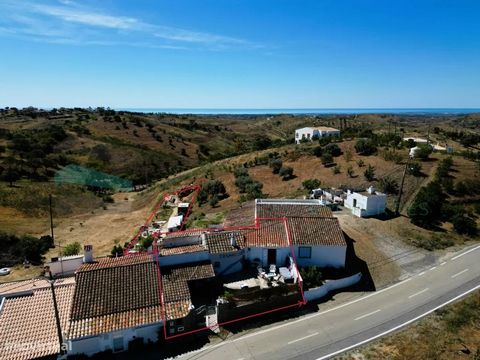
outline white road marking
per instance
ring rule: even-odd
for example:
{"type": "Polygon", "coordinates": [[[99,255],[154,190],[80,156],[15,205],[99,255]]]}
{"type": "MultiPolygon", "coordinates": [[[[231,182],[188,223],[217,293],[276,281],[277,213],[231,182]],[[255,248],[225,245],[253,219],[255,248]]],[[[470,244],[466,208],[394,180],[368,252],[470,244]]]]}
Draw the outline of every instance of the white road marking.
{"type": "MultiPolygon", "coordinates": [[[[287,322],[267,329],[261,330],[229,341],[233,342],[243,340],[252,337],[265,333],[272,331],[300,322],[313,318],[350,305],[355,303],[366,299],[379,294],[383,292],[391,289],[408,282],[412,280],[412,278],[408,278],[391,286],[372,293],[367,295],[330,309],[310,315],[301,318],[296,320],[287,322]]],[[[200,349],[196,351],[204,351],[200,349]]],[[[211,347],[216,346],[215,344],[211,347]]]]}
{"type": "MultiPolygon", "coordinates": [[[[324,311],[303,317],[293,321],[287,321],[286,323],[252,333],[233,339],[224,341],[218,344],[209,346],[175,357],[168,359],[174,359],[180,357],[214,349],[215,348],[220,347],[233,342],[242,341],[248,338],[279,329],[295,323],[301,322],[350,305],[396,287],[412,280],[412,278],[408,278],[389,287],[380,290],[338,306],[324,311]]],[[[463,296],[480,288],[480,285],[441,305],[434,309],[423,314],[418,317],[385,332],[372,338],[334,353],[330,354],[316,360],[322,360],[361,345],[398,329],[413,322],[448,304],[463,296]]],[[[468,252],[455,256],[452,260],[457,258],[466,254],[468,252]]],[[[475,248],[468,251],[469,252],[473,251],[480,247],[480,245],[475,248]]],[[[423,272],[417,275],[422,275],[425,273],[423,272]]]]}
{"type": "Polygon", "coordinates": [[[460,272],[455,274],[450,277],[453,278],[454,278],[468,271],[470,269],[465,269],[461,271],[460,272]]]}
{"type": "Polygon", "coordinates": [[[407,297],[410,299],[425,292],[429,290],[429,288],[426,288],[422,290],[407,297]]]}
{"type": "Polygon", "coordinates": [[[429,269],[432,270],[433,270],[437,268],[437,266],[433,266],[433,267],[429,269]]]}
{"type": "Polygon", "coordinates": [[[443,266],[447,263],[445,262],[443,262],[439,265],[442,266],[443,266]]]}
{"type": "Polygon", "coordinates": [[[423,272],[419,273],[418,276],[421,276],[425,274],[424,270],[423,272]]]}
{"type": "Polygon", "coordinates": [[[469,253],[478,249],[480,249],[480,245],[478,246],[476,246],[476,247],[469,250],[463,253],[452,258],[451,260],[455,260],[469,253]]]}
{"type": "Polygon", "coordinates": [[[290,345],[299,341],[305,340],[305,339],[315,336],[319,334],[320,333],[316,332],[311,334],[295,340],[293,340],[287,343],[289,345],[290,345]]]}
{"type": "Polygon", "coordinates": [[[386,331],[369,338],[360,342],[329,354],[316,359],[317,360],[324,360],[357,347],[372,341],[388,334],[397,330],[418,320],[451,303],[478,289],[480,289],[480,285],[478,285],[473,288],[463,293],[428,311],[414,318],[409,320],[386,331]]]}
{"type": "Polygon", "coordinates": [[[356,321],[372,315],[381,311],[381,309],[378,309],[370,313],[366,314],[363,315],[354,319],[356,321]]]}

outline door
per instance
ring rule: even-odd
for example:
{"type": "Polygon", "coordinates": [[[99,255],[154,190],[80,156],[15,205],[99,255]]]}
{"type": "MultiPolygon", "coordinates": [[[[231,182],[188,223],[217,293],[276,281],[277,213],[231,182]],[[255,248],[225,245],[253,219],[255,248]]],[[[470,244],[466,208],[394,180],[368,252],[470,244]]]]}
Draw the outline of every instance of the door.
{"type": "Polygon", "coordinates": [[[277,250],[275,249],[268,249],[267,255],[267,259],[268,263],[267,265],[275,264],[276,266],[276,260],[277,250]]]}

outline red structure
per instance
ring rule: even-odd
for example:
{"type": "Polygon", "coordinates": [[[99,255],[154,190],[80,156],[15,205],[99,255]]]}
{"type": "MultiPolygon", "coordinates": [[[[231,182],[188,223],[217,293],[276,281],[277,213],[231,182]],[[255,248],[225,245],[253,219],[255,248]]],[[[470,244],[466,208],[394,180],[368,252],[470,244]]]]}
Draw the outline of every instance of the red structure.
{"type": "MultiPolygon", "coordinates": [[[[153,247],[153,251],[157,264],[157,277],[159,285],[159,295],[161,303],[161,311],[163,326],[163,330],[165,339],[171,339],[207,330],[213,327],[225,325],[261,316],[275,312],[288,309],[301,307],[307,303],[303,292],[302,280],[298,281],[298,285],[302,300],[290,305],[280,307],[232,320],[201,328],[170,336],[168,335],[163,293],[162,278],[160,264],[160,258],[156,242],[153,247]]],[[[206,228],[184,230],[185,224],[191,213],[192,206],[195,202],[201,187],[200,185],[190,185],[179,189],[174,194],[181,198],[189,195],[194,192],[192,199],[183,220],[179,231],[173,233],[181,232],[187,234],[190,232],[205,231],[226,231],[248,229],[259,229],[261,221],[278,221],[284,223],[291,254],[298,274],[297,261],[291,239],[291,234],[286,217],[278,218],[255,218],[254,225],[223,228],[219,229],[204,229],[206,228]]],[[[158,211],[159,208],[168,197],[173,195],[167,192],[155,206],[153,211],[145,223],[131,241],[129,245],[125,250],[125,255],[130,255],[129,250],[133,248],[137,242],[144,228],[149,226],[158,211]]],[[[168,232],[159,232],[157,236],[163,234],[168,232]]]]}

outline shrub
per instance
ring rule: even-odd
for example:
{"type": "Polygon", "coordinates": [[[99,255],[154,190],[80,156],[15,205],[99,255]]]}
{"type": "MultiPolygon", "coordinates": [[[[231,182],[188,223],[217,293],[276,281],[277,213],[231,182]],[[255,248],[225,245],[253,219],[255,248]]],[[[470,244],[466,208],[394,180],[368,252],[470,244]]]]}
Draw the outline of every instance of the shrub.
{"type": "Polygon", "coordinates": [[[342,153],[341,149],[340,148],[337,144],[333,143],[331,143],[326,146],[325,147],[324,151],[328,152],[334,157],[340,156],[342,153]]]}
{"type": "Polygon", "coordinates": [[[306,190],[311,191],[320,187],[321,183],[321,181],[317,179],[308,179],[302,182],[302,185],[306,190]]]}
{"type": "Polygon", "coordinates": [[[322,285],[323,284],[322,279],[322,273],[319,268],[312,266],[311,266],[307,268],[301,268],[300,271],[301,276],[303,280],[303,284],[306,289],[317,287],[322,285]]]}
{"type": "Polygon", "coordinates": [[[475,220],[467,216],[466,216],[458,214],[457,215],[453,217],[452,222],[455,231],[459,234],[464,234],[470,236],[475,236],[477,233],[477,226],[475,220]]]}
{"type": "Polygon", "coordinates": [[[429,251],[444,249],[446,248],[454,245],[454,243],[452,239],[448,237],[442,237],[435,235],[430,236],[432,237],[418,237],[412,242],[418,247],[423,248],[429,251]]]}
{"type": "Polygon", "coordinates": [[[409,164],[407,168],[407,173],[410,175],[416,176],[417,177],[421,175],[422,168],[420,163],[416,162],[413,162],[409,164]]]}
{"type": "Polygon", "coordinates": [[[441,213],[444,200],[444,195],[442,191],[442,188],[438,182],[431,182],[420,189],[412,204],[407,211],[408,215],[413,223],[420,226],[430,226],[436,223],[440,218],[441,213]]]}
{"type": "Polygon", "coordinates": [[[351,178],[354,176],[354,171],[352,166],[348,166],[347,171],[348,176],[351,178]]]}
{"type": "Polygon", "coordinates": [[[370,155],[376,152],[377,148],[372,139],[358,139],[355,145],[355,149],[358,154],[365,155],[370,155]]]}
{"type": "Polygon", "coordinates": [[[67,244],[62,251],[62,256],[66,256],[77,255],[80,253],[81,249],[81,244],[78,242],[72,242],[74,243],[67,244]]]}
{"type": "Polygon", "coordinates": [[[114,257],[124,256],[123,255],[123,247],[120,245],[114,245],[111,251],[111,255],[114,257]]]}
{"type": "Polygon", "coordinates": [[[312,151],[313,155],[315,155],[317,157],[321,157],[323,153],[323,148],[322,146],[319,146],[315,147],[312,151]]]}
{"type": "Polygon", "coordinates": [[[353,158],[353,155],[351,151],[349,150],[347,150],[344,155],[345,160],[346,162],[350,162],[353,158]]]}
{"type": "Polygon", "coordinates": [[[363,167],[365,164],[363,160],[361,159],[360,158],[357,162],[358,167],[363,167]]]}
{"type": "Polygon", "coordinates": [[[423,160],[427,160],[432,152],[433,151],[431,146],[426,144],[419,144],[415,152],[415,157],[420,159],[423,160]]]}
{"type": "Polygon", "coordinates": [[[386,150],[382,153],[382,157],[385,159],[383,160],[395,162],[397,164],[401,163],[403,159],[402,160],[402,156],[400,153],[393,150],[386,150]]]}
{"type": "Polygon", "coordinates": [[[293,175],[293,169],[292,167],[284,166],[286,167],[282,167],[279,171],[279,174],[282,178],[282,180],[286,180],[290,179],[293,175]]]}
{"type": "Polygon", "coordinates": [[[332,163],[333,163],[333,157],[330,153],[326,152],[322,154],[321,161],[324,166],[326,166],[332,163]]]}
{"type": "Polygon", "coordinates": [[[272,171],[274,174],[278,174],[279,173],[281,169],[283,164],[282,160],[277,158],[278,159],[271,159],[269,165],[271,169],[272,167],[272,171]]]}
{"type": "Polygon", "coordinates": [[[236,178],[244,176],[248,176],[248,170],[244,167],[238,167],[234,169],[234,175],[236,178]]]}
{"type": "Polygon", "coordinates": [[[341,171],[341,167],[338,165],[337,165],[333,167],[332,170],[333,174],[339,174],[341,171]]]}
{"type": "Polygon", "coordinates": [[[364,176],[367,181],[373,181],[375,178],[375,167],[369,164],[364,172],[364,176]]]}
{"type": "Polygon", "coordinates": [[[384,176],[386,177],[382,177],[379,181],[379,186],[382,192],[389,194],[393,194],[398,192],[398,184],[396,180],[388,176],[384,176]]]}
{"type": "Polygon", "coordinates": [[[217,195],[213,195],[210,199],[209,201],[209,205],[212,207],[216,207],[219,201],[219,199],[217,195]]]}

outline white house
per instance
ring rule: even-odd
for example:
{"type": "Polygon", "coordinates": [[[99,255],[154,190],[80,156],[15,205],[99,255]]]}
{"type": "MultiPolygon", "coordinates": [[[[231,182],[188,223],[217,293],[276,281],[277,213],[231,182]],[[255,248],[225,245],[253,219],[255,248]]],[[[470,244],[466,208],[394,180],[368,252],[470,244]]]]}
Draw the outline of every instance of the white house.
{"type": "Polygon", "coordinates": [[[340,136],[340,130],[334,128],[328,127],[303,127],[305,128],[295,129],[295,143],[298,144],[303,140],[307,140],[311,141],[311,140],[320,138],[325,137],[340,136]]]}
{"type": "Polygon", "coordinates": [[[386,208],[386,194],[376,191],[371,185],[366,191],[358,192],[347,191],[347,197],[344,203],[344,206],[349,209],[351,209],[353,215],[360,217],[366,217],[378,215],[384,213],[386,208]]]}

